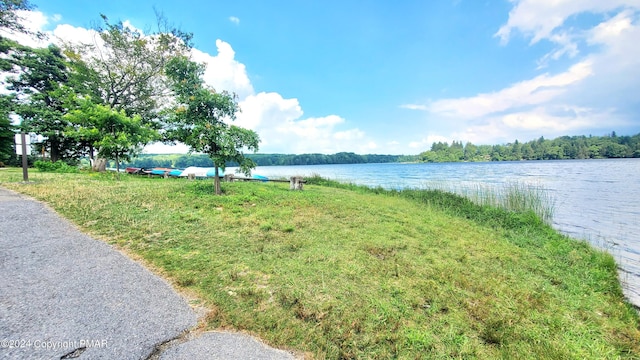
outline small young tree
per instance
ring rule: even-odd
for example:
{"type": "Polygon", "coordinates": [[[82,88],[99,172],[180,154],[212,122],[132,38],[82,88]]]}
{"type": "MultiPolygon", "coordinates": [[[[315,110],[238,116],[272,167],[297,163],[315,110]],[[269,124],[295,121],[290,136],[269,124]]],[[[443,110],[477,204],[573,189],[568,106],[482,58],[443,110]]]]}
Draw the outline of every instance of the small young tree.
{"type": "Polygon", "coordinates": [[[225,91],[219,93],[205,86],[202,77],[204,70],[204,66],[191,61],[182,55],[173,59],[167,64],[166,73],[171,82],[177,104],[168,116],[167,133],[169,138],[182,142],[189,146],[191,151],[206,153],[213,160],[215,169],[214,185],[216,194],[221,195],[219,168],[225,169],[226,162],[233,161],[238,163],[241,171],[248,176],[252,168],[256,166],[252,160],[244,156],[243,149],[257,152],[259,143],[259,135],[254,131],[227,124],[224,120],[235,120],[235,114],[240,110],[236,101],[236,97],[225,91]]]}
{"type": "Polygon", "coordinates": [[[127,160],[139,153],[146,144],[158,139],[159,133],[148,124],[144,124],[139,116],[128,117],[123,110],[117,111],[105,105],[95,104],[87,100],[80,100],[81,108],[71,111],[64,117],[75,125],[67,129],[66,134],[71,137],[91,142],[92,146],[98,149],[98,157],[115,160],[118,177],[120,168],[119,164],[121,160],[127,160]]]}

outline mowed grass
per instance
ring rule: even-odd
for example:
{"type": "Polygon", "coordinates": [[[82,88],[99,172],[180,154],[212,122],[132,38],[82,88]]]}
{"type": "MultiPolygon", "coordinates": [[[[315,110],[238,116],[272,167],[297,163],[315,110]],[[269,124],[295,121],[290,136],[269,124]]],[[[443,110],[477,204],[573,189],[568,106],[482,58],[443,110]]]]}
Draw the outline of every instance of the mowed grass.
{"type": "Polygon", "coordinates": [[[0,185],[43,200],[86,232],[144,258],[179,287],[197,295],[209,311],[206,328],[235,329],[257,335],[271,345],[303,352],[307,357],[321,359],[358,358],[413,358],[607,359],[640,357],[640,324],[637,312],[624,301],[612,256],[558,234],[529,212],[515,213],[474,205],[465,199],[435,191],[411,191],[401,192],[309,185],[301,192],[290,191],[285,183],[223,183],[224,196],[214,196],[212,182],[123,176],[118,182],[109,174],[49,174],[30,171],[31,184],[22,184],[19,170],[0,170],[0,185]]]}

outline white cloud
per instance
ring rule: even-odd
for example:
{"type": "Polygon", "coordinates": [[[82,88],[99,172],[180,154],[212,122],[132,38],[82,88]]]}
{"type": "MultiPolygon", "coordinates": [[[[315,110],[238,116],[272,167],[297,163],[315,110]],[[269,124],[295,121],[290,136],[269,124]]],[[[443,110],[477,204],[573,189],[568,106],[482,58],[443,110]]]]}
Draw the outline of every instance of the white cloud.
{"type": "Polygon", "coordinates": [[[583,13],[602,14],[606,16],[612,12],[636,10],[640,9],[640,0],[610,0],[606,1],[598,0],[514,0],[515,5],[509,14],[509,20],[495,34],[504,46],[508,43],[514,32],[518,32],[527,38],[531,38],[530,43],[535,44],[545,39],[556,45],[556,48],[545,55],[538,62],[540,69],[547,66],[550,60],[557,60],[566,54],[571,58],[576,56],[580,51],[578,43],[584,38],[585,29],[575,26],[565,26],[566,21],[583,13]]]}
{"type": "Polygon", "coordinates": [[[589,41],[593,43],[606,43],[615,38],[621,35],[622,32],[630,30],[633,26],[631,17],[633,12],[628,11],[624,11],[607,21],[600,23],[591,31],[591,35],[589,41]]]}
{"type": "Polygon", "coordinates": [[[345,140],[350,141],[363,139],[365,137],[365,133],[359,129],[355,128],[357,129],[353,129],[345,131],[337,132],[333,134],[333,138],[337,140],[345,140]]]}
{"type": "Polygon", "coordinates": [[[131,20],[126,20],[122,22],[122,24],[123,28],[128,29],[133,32],[136,32],[141,34],[145,33],[142,30],[134,26],[130,21],[131,20]]]}
{"type": "Polygon", "coordinates": [[[548,113],[547,109],[543,107],[538,107],[528,111],[510,113],[501,117],[501,122],[509,128],[520,130],[520,129],[529,131],[534,130],[537,132],[543,132],[562,133],[577,128],[586,128],[594,125],[589,117],[590,109],[585,109],[573,107],[563,109],[562,114],[555,115],[548,113]]]}
{"type": "Polygon", "coordinates": [[[227,90],[236,93],[241,100],[254,93],[254,89],[248,77],[245,65],[235,60],[235,53],[230,44],[218,39],[216,43],[218,54],[214,56],[197,49],[192,49],[192,60],[198,62],[208,64],[204,75],[204,79],[206,83],[218,90],[227,90]]]}
{"type": "Polygon", "coordinates": [[[240,19],[238,17],[234,16],[230,16],[229,19],[229,21],[237,25],[239,25],[240,21],[240,19]]]}
{"type": "MultiPolygon", "coordinates": [[[[473,97],[437,100],[423,107],[431,113],[459,118],[476,118],[503,111],[529,105],[538,105],[552,100],[567,90],[568,86],[578,83],[592,74],[590,61],[584,61],[572,66],[568,71],[555,75],[543,74],[532,79],[523,81],[496,92],[484,94],[479,94],[473,97]]],[[[422,105],[414,105],[414,109],[422,109],[422,105]]]]}
{"type": "Polygon", "coordinates": [[[425,105],[431,118],[442,121],[455,124],[455,129],[464,128],[464,131],[455,130],[446,135],[430,136],[425,140],[410,144],[411,147],[424,147],[426,141],[429,146],[432,142],[443,141],[447,139],[484,144],[508,142],[517,138],[524,140],[535,138],[544,135],[549,137],[580,133],[583,129],[629,125],[615,116],[615,109],[608,108],[592,108],[580,105],[583,101],[580,94],[584,94],[587,81],[597,82],[594,71],[594,60],[588,59],[574,65],[564,72],[556,75],[543,74],[532,79],[519,82],[499,91],[466,98],[440,99],[425,105]]]}
{"type": "Polygon", "coordinates": [[[414,104],[404,104],[400,106],[401,108],[413,110],[428,110],[428,108],[426,105],[414,104]]]}
{"type": "Polygon", "coordinates": [[[149,154],[166,154],[181,153],[185,153],[189,152],[189,147],[181,143],[174,145],[168,145],[161,143],[153,143],[145,147],[143,152],[149,154]]]}
{"type": "Polygon", "coordinates": [[[572,0],[515,0],[507,22],[496,34],[505,46],[516,31],[529,39],[532,45],[544,40],[556,45],[555,49],[539,59],[538,67],[543,68],[550,62],[565,57],[578,59],[567,70],[554,74],[547,73],[515,83],[498,90],[469,97],[439,99],[422,104],[401,105],[405,109],[426,110],[430,123],[448,124],[438,129],[438,135],[429,134],[425,139],[410,144],[419,147],[437,141],[438,137],[484,144],[508,142],[515,139],[528,140],[541,136],[550,137],[597,132],[599,128],[610,131],[622,128],[638,128],[637,107],[640,103],[640,48],[637,44],[640,37],[640,0],[624,1],[572,0]],[[576,20],[577,16],[586,13],[602,18],[594,24],[576,20]],[[572,25],[567,25],[568,19],[573,19],[572,25]]]}
{"type": "Polygon", "coordinates": [[[356,152],[363,153],[367,153],[378,150],[379,148],[378,144],[374,141],[369,141],[364,145],[365,146],[359,149],[363,149],[358,151],[356,152]],[[366,151],[364,150],[365,148],[366,150],[366,151]]]}
{"type": "MultiPolygon", "coordinates": [[[[18,18],[22,19],[21,24],[29,31],[34,32],[42,31],[50,22],[48,17],[43,13],[39,11],[29,11],[17,10],[16,14],[18,18]]],[[[0,34],[16,41],[24,45],[32,47],[38,47],[45,46],[49,43],[47,40],[41,39],[31,35],[20,33],[9,32],[4,30],[0,30],[0,34]]]]}
{"type": "Polygon", "coordinates": [[[451,138],[440,135],[433,135],[431,134],[423,138],[418,141],[413,141],[408,144],[409,148],[421,151],[431,148],[432,143],[443,142],[449,143],[453,141],[451,138]]]}
{"type": "MultiPolygon", "coordinates": [[[[514,135],[513,130],[503,126],[502,122],[500,118],[489,118],[479,124],[470,126],[461,131],[455,131],[448,136],[451,139],[464,142],[462,143],[470,142],[474,144],[494,144],[510,142],[516,139],[522,140],[529,137],[522,137],[520,134],[514,135]]],[[[535,134],[530,138],[539,137],[539,134],[535,134]]]]}
{"type": "Polygon", "coordinates": [[[575,41],[573,36],[565,32],[559,34],[555,34],[550,37],[550,40],[558,45],[556,49],[544,55],[538,62],[538,69],[546,68],[551,60],[557,60],[566,54],[569,58],[573,58],[577,56],[579,52],[577,43],[575,41]]]}
{"type": "Polygon", "coordinates": [[[586,41],[594,50],[586,58],[592,62],[594,75],[584,81],[583,85],[571,91],[571,101],[576,104],[594,108],[615,108],[614,119],[626,119],[638,123],[637,116],[637,107],[640,101],[637,95],[640,91],[640,48],[637,44],[640,37],[640,11],[633,11],[628,9],[622,11],[611,17],[604,20],[589,30],[586,34],[586,41]]]}
{"type": "Polygon", "coordinates": [[[610,0],[606,1],[598,0],[512,0],[515,4],[514,8],[510,11],[507,23],[501,27],[495,35],[500,38],[503,45],[508,42],[514,31],[518,31],[527,37],[531,37],[531,44],[535,43],[543,39],[550,39],[554,31],[562,26],[569,17],[583,13],[605,13],[626,7],[640,7],[640,0],[610,0]]]}
{"type": "Polygon", "coordinates": [[[367,138],[365,133],[357,128],[340,131],[338,128],[346,123],[345,119],[337,115],[331,115],[320,117],[303,118],[303,111],[297,99],[285,99],[280,94],[272,92],[261,92],[238,102],[242,110],[237,116],[236,124],[257,131],[262,140],[261,147],[261,152],[282,152],[305,153],[313,152],[332,153],[343,151],[351,151],[360,152],[376,148],[376,144],[367,138]]]}
{"type": "Polygon", "coordinates": [[[339,130],[347,121],[338,115],[304,118],[302,108],[296,98],[286,99],[276,92],[261,92],[256,94],[249,79],[245,65],[235,60],[235,53],[230,44],[218,39],[216,43],[218,54],[213,56],[196,49],[193,50],[193,60],[208,64],[204,77],[207,83],[217,89],[225,89],[238,93],[241,112],[237,114],[236,125],[255,130],[261,136],[260,152],[285,152],[294,153],[315,152],[330,153],[342,151],[350,151],[361,152],[376,148],[376,144],[367,138],[365,133],[359,129],[339,130]]]}
{"type": "Polygon", "coordinates": [[[258,128],[258,126],[267,127],[275,127],[282,122],[289,122],[301,117],[303,113],[297,99],[283,99],[280,94],[271,92],[271,93],[262,92],[255,95],[251,95],[239,103],[242,112],[237,115],[236,123],[240,126],[252,129],[258,128]]]}
{"type": "Polygon", "coordinates": [[[98,44],[102,44],[102,40],[99,36],[98,32],[92,29],[88,29],[80,27],[76,27],[66,24],[59,24],[52,32],[53,38],[49,39],[57,43],[64,42],[76,43],[91,44],[91,45],[98,44]]]}

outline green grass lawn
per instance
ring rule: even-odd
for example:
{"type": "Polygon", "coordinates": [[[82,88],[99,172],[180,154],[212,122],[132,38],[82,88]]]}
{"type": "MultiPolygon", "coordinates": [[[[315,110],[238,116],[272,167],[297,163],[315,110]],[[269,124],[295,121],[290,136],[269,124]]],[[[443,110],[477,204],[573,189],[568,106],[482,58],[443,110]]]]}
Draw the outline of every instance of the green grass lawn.
{"type": "Polygon", "coordinates": [[[557,233],[530,213],[514,213],[473,205],[464,199],[439,192],[416,191],[392,192],[347,186],[306,185],[303,192],[288,191],[288,183],[223,183],[224,196],[214,196],[212,182],[123,176],[118,182],[109,174],[53,174],[30,171],[31,184],[21,184],[21,171],[14,169],[0,171],[0,185],[42,200],[90,234],[144,259],[180,288],[196,295],[209,310],[206,328],[236,329],[257,335],[271,345],[303,352],[312,358],[409,358],[494,358],[607,359],[640,357],[640,323],[637,312],[624,301],[613,257],[557,233]]]}

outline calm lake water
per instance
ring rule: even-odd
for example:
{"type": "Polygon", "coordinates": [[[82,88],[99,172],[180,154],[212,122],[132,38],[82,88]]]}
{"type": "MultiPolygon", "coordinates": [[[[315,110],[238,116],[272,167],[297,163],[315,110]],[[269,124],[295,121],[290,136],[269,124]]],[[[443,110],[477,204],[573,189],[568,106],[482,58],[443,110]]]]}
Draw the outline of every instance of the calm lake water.
{"type": "Polygon", "coordinates": [[[258,167],[253,173],[271,177],[308,176],[314,174],[327,178],[371,186],[381,186],[387,188],[421,188],[435,186],[457,189],[481,186],[498,186],[515,182],[544,187],[555,200],[553,227],[572,237],[586,240],[595,246],[610,252],[619,264],[619,275],[626,295],[632,304],[640,307],[640,159],[608,159],[604,160],[577,160],[510,162],[427,164],[371,164],[258,167]]]}

